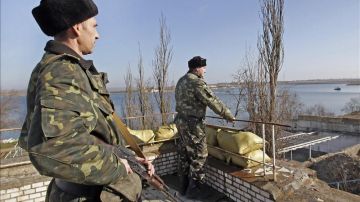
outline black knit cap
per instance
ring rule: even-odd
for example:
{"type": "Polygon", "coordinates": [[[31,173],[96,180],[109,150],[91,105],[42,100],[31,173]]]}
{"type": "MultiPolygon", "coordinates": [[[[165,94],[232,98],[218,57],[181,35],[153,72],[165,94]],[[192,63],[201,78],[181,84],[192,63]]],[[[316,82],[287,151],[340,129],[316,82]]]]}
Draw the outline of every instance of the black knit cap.
{"type": "Polygon", "coordinates": [[[188,66],[190,69],[199,68],[197,67],[202,67],[206,66],[206,59],[199,56],[196,56],[194,57],[190,60],[188,62],[188,66]]]}
{"type": "Polygon", "coordinates": [[[98,10],[96,4],[91,0],[41,0],[40,5],[36,7],[32,10],[32,14],[43,32],[49,36],[53,36],[67,29],[76,24],[84,21],[98,14],[98,10]]]}

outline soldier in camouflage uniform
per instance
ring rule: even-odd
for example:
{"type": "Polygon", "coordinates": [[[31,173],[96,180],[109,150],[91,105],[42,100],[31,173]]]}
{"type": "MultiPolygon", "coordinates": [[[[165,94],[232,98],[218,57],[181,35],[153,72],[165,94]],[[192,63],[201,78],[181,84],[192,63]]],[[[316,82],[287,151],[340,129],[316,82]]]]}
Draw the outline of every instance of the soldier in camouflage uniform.
{"type": "MultiPolygon", "coordinates": [[[[97,7],[92,0],[42,0],[39,6],[35,7],[32,12],[35,19],[44,33],[49,36],[54,36],[54,40],[49,41],[45,47],[45,53],[40,61],[31,74],[27,95],[27,113],[19,141],[20,146],[27,150],[31,161],[40,174],[55,177],[50,183],[47,192],[46,201],[106,201],[110,201],[108,197],[112,197],[111,201],[138,201],[141,193],[141,181],[138,175],[133,173],[126,160],[117,155],[115,146],[120,145],[124,146],[124,140],[113,120],[114,106],[105,85],[108,81],[106,73],[98,72],[92,61],[83,59],[83,55],[90,54],[94,48],[95,42],[99,37],[96,27],[96,20],[94,16],[98,13],[97,7]]],[[[138,161],[146,165],[150,175],[154,173],[153,165],[144,159],[138,158],[138,161]]]]}
{"type": "Polygon", "coordinates": [[[189,70],[187,74],[180,78],[176,86],[175,93],[177,117],[174,119],[180,135],[178,147],[179,158],[178,167],[178,173],[180,181],[181,193],[189,198],[195,198],[200,191],[203,183],[204,185],[204,176],[205,176],[203,168],[208,155],[205,132],[204,120],[206,112],[206,108],[208,107],[227,120],[232,121],[235,119],[229,109],[217,98],[209,87],[208,87],[203,78],[206,70],[206,59],[197,56],[188,61],[189,70]]]}

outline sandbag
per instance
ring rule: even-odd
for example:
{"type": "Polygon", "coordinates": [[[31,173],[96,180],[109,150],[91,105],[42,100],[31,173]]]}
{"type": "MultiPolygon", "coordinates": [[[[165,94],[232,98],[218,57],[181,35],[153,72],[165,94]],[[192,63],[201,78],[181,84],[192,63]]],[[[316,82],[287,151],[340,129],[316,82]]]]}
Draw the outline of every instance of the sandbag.
{"type": "MultiPolygon", "coordinates": [[[[263,151],[259,149],[254,151],[253,151],[243,155],[244,157],[241,157],[237,155],[231,155],[231,162],[236,165],[240,166],[244,168],[250,168],[260,164],[259,162],[261,162],[263,162],[263,151]],[[245,156],[247,158],[244,158],[245,156]],[[254,162],[256,161],[259,161],[257,162],[254,162]],[[255,161],[252,161],[253,160],[255,160],[255,161]]],[[[269,156],[265,153],[265,162],[269,162],[271,160],[269,156]]]]}
{"type": "Polygon", "coordinates": [[[217,146],[218,145],[217,136],[218,132],[222,129],[217,129],[212,127],[206,126],[205,129],[206,138],[207,144],[214,146],[217,146]]]}
{"type": "Polygon", "coordinates": [[[207,146],[208,154],[220,160],[225,161],[226,157],[227,154],[217,149],[213,148],[209,146],[208,148],[207,146]]]}
{"type": "Polygon", "coordinates": [[[154,132],[155,134],[155,140],[159,140],[170,139],[175,138],[178,133],[178,131],[175,124],[171,124],[169,125],[161,126],[154,132]]]}
{"type": "Polygon", "coordinates": [[[240,154],[245,154],[258,149],[262,148],[263,144],[263,140],[255,134],[250,132],[242,132],[226,130],[220,130],[217,136],[217,140],[220,147],[225,150],[240,154]]]}
{"type": "Polygon", "coordinates": [[[133,135],[134,138],[137,143],[149,143],[154,141],[155,136],[154,131],[150,130],[133,130],[128,128],[130,134],[133,135]]]}

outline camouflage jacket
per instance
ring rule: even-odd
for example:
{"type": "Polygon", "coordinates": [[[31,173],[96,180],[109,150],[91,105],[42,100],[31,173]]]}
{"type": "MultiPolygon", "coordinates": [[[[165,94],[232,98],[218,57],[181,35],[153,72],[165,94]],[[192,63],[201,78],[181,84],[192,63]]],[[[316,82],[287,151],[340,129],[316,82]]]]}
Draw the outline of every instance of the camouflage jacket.
{"type": "Polygon", "coordinates": [[[102,185],[109,184],[127,175],[124,166],[114,153],[112,145],[125,145],[122,138],[113,120],[114,107],[105,85],[107,81],[106,74],[97,72],[92,62],[83,59],[71,49],[57,41],[49,41],[46,46],[44,56],[32,72],[27,91],[27,114],[19,140],[20,146],[29,152],[30,159],[35,167],[41,174],[67,180],[72,182],[93,185],[102,185]]]}
{"type": "Polygon", "coordinates": [[[217,114],[218,114],[226,119],[233,119],[233,116],[228,108],[216,97],[212,91],[207,85],[203,79],[194,74],[189,72],[181,78],[179,80],[176,86],[175,93],[176,106],[176,110],[180,116],[184,116],[200,118],[201,119],[205,117],[206,111],[207,106],[217,114]]]}

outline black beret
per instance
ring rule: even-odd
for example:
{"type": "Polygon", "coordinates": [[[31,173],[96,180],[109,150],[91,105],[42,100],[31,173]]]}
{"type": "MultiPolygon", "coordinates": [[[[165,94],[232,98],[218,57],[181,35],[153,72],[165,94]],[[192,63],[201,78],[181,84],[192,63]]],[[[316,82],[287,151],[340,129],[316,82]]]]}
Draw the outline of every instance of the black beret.
{"type": "Polygon", "coordinates": [[[32,14],[43,32],[49,36],[53,36],[67,29],[76,24],[84,21],[98,14],[98,10],[96,4],[91,0],[41,0],[40,5],[36,7],[32,10],[32,14]]]}
{"type": "Polygon", "coordinates": [[[206,59],[199,56],[196,56],[194,57],[190,60],[188,62],[188,67],[191,69],[195,68],[202,67],[206,66],[206,59]]]}

